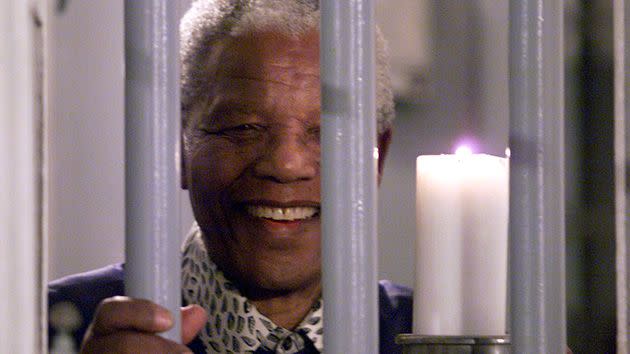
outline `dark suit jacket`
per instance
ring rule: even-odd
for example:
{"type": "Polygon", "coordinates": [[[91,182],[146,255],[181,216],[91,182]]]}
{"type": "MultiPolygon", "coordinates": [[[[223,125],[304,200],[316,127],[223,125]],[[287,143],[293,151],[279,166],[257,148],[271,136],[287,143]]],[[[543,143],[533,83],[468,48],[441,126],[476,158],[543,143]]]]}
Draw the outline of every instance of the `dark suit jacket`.
{"type": "MultiPolygon", "coordinates": [[[[76,342],[80,342],[92,318],[97,305],[105,298],[124,294],[123,273],[123,264],[116,264],[93,271],[63,278],[50,283],[48,297],[49,307],[59,302],[66,301],[74,303],[79,310],[83,319],[82,325],[75,333],[76,342]]],[[[412,294],[410,289],[387,281],[379,281],[380,353],[400,353],[400,347],[394,343],[395,336],[400,333],[411,333],[412,303],[412,294]]],[[[199,340],[195,340],[188,345],[195,353],[204,353],[203,347],[199,340]]],[[[54,337],[54,329],[49,328],[49,338],[54,337]]]]}

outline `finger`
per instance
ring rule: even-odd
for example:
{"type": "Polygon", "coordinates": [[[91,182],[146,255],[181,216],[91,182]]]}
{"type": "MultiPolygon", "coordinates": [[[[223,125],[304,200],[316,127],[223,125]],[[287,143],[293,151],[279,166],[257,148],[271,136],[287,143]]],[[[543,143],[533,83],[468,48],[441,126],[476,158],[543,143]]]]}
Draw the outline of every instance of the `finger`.
{"type": "Polygon", "coordinates": [[[190,305],[182,308],[181,314],[182,316],[182,342],[186,344],[190,342],[204,326],[206,323],[208,318],[205,310],[201,306],[197,305],[190,305]]]}
{"type": "Polygon", "coordinates": [[[109,335],[94,338],[85,342],[81,348],[80,353],[85,354],[112,353],[121,353],[123,354],[130,353],[191,353],[190,349],[185,346],[152,334],[130,331],[120,331],[109,335]]]}
{"type": "Polygon", "coordinates": [[[173,324],[173,320],[171,315],[168,310],[148,300],[118,296],[106,299],[98,306],[92,326],[92,332],[96,335],[105,335],[122,330],[134,330],[146,332],[161,332],[170,328],[173,324]]]}

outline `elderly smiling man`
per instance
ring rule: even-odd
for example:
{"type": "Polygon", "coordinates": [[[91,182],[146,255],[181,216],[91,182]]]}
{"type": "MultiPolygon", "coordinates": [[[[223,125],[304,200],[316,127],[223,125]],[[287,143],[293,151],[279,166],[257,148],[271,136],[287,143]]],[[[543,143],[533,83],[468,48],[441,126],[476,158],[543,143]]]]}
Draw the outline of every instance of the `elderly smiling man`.
{"type": "MultiPolygon", "coordinates": [[[[184,151],[182,187],[188,190],[196,222],[183,247],[182,294],[186,306],[182,311],[182,337],[188,348],[155,335],[172,325],[172,314],[148,301],[123,297],[123,268],[119,265],[55,281],[50,288],[50,303],[74,301],[90,326],[79,331],[83,339],[82,351],[87,353],[116,352],[196,352],[321,353],[324,347],[325,322],[322,317],[320,240],[320,141],[319,20],[318,1],[296,0],[239,1],[209,0],[196,2],[184,18],[181,27],[183,147],[184,151]]],[[[381,353],[398,353],[394,340],[395,333],[410,332],[411,302],[410,291],[382,281],[379,288],[381,341],[381,353]]],[[[377,38],[379,173],[389,144],[393,105],[383,39],[377,38]]]]}

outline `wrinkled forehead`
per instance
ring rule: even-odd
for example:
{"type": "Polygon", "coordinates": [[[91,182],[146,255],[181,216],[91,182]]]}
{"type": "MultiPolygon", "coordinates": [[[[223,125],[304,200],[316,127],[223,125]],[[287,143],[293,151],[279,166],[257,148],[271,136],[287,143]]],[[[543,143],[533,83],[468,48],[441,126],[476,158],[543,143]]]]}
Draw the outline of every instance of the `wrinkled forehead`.
{"type": "Polygon", "coordinates": [[[264,32],[248,33],[233,37],[229,37],[222,41],[214,54],[214,58],[210,60],[211,70],[215,79],[221,79],[225,77],[250,78],[264,78],[287,82],[305,76],[310,76],[319,79],[319,33],[315,31],[310,31],[298,37],[294,37],[275,32],[264,32]]]}

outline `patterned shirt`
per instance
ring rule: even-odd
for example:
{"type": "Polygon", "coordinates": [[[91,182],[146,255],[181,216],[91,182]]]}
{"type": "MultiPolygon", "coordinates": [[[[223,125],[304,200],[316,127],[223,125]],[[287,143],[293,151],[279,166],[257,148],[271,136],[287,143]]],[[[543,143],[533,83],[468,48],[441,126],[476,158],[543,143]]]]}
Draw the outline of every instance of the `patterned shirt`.
{"type": "Polygon", "coordinates": [[[315,349],[319,352],[323,352],[323,303],[321,299],[316,302],[301,323],[292,331],[276,325],[268,318],[259,312],[253,304],[239,292],[232,282],[227,279],[222,272],[210,259],[202,238],[202,232],[195,224],[183,246],[182,271],[182,287],[184,304],[199,304],[208,312],[208,322],[198,335],[208,353],[267,353],[290,354],[303,352],[307,348],[315,349]]]}

